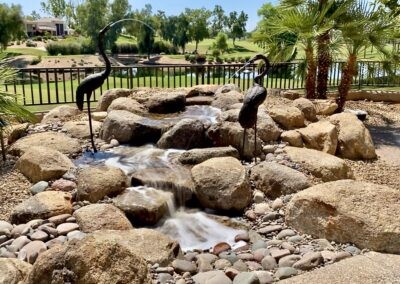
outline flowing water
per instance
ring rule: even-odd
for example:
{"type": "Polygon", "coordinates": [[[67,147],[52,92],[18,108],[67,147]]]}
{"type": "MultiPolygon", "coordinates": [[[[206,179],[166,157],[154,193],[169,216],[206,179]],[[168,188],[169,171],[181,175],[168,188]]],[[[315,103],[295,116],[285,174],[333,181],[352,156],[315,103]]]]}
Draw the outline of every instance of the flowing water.
{"type": "MultiPolygon", "coordinates": [[[[139,182],[140,185],[130,187],[128,191],[134,191],[145,204],[153,204],[160,198],[166,200],[168,207],[168,214],[157,224],[155,228],[179,242],[183,250],[208,249],[220,242],[226,242],[236,247],[244,244],[240,242],[235,244],[234,237],[242,231],[224,225],[218,222],[205,213],[198,210],[188,209],[183,206],[188,199],[192,199],[192,181],[189,169],[177,162],[177,158],[183,150],[170,149],[166,150],[160,149],[152,145],[145,145],[140,147],[120,146],[105,152],[99,152],[95,154],[86,154],[75,162],[78,166],[83,167],[88,165],[101,164],[120,168],[130,177],[133,183],[139,182]]],[[[215,122],[220,113],[218,109],[202,106],[190,107],[179,115],[179,119],[189,117],[203,120],[211,123],[215,122]]],[[[174,120],[178,117],[169,117],[164,119],[174,120]]]]}

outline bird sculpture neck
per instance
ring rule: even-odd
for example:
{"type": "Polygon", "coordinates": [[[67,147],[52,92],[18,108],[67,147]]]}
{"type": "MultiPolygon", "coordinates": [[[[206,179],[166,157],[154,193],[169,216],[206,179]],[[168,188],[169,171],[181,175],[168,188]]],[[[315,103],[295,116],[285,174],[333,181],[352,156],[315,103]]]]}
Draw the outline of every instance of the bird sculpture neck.
{"type": "Polygon", "coordinates": [[[267,73],[268,71],[268,67],[267,69],[265,65],[263,68],[264,70],[254,78],[254,82],[259,85],[262,85],[262,80],[267,73]]]}
{"type": "Polygon", "coordinates": [[[105,53],[104,48],[104,38],[105,32],[109,29],[105,30],[104,29],[99,33],[98,46],[100,55],[102,56],[105,62],[105,69],[102,73],[102,75],[106,78],[110,75],[111,69],[111,65],[110,61],[105,53]]]}

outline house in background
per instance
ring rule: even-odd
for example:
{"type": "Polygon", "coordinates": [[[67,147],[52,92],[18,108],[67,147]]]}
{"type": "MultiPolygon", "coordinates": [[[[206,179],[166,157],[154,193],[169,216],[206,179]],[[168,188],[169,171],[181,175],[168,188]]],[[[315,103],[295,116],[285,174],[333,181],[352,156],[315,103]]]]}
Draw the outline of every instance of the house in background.
{"type": "Polygon", "coordinates": [[[28,20],[26,19],[24,20],[26,32],[29,37],[40,35],[45,35],[43,34],[48,33],[54,36],[63,36],[67,34],[67,29],[64,20],[56,18],[41,18],[43,19],[33,20],[28,20]]]}

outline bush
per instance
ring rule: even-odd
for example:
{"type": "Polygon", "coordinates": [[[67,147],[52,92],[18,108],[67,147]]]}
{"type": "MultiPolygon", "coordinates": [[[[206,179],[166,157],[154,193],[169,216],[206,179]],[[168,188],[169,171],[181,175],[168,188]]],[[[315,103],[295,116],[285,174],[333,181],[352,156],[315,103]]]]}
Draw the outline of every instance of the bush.
{"type": "Polygon", "coordinates": [[[214,61],[214,57],[210,57],[212,56],[208,57],[207,58],[207,62],[208,64],[212,64],[214,61]]]}
{"type": "Polygon", "coordinates": [[[212,55],[217,58],[218,57],[219,57],[221,53],[220,52],[218,49],[213,49],[212,51],[212,55]]]}
{"type": "Polygon", "coordinates": [[[80,54],[94,54],[96,52],[96,48],[95,47],[91,42],[89,39],[84,39],[86,40],[82,40],[80,44],[81,44],[80,54]]]}
{"type": "Polygon", "coordinates": [[[247,62],[251,59],[251,56],[246,56],[245,59],[246,63],[247,62]]]}
{"type": "Polygon", "coordinates": [[[178,52],[177,48],[172,45],[169,43],[162,41],[156,41],[153,45],[153,53],[160,54],[160,53],[171,54],[177,54],[178,52]]]}
{"type": "Polygon", "coordinates": [[[228,64],[232,62],[232,59],[227,57],[227,58],[224,59],[227,64],[228,62],[228,64]]]}
{"type": "Polygon", "coordinates": [[[36,41],[42,41],[43,40],[42,36],[35,36],[31,38],[33,39],[31,40],[36,41]]]}
{"type": "Polygon", "coordinates": [[[189,61],[190,57],[190,54],[185,54],[184,57],[186,61],[189,61]]]}
{"type": "Polygon", "coordinates": [[[238,61],[241,63],[246,63],[246,59],[244,58],[242,58],[238,61]]]}
{"type": "Polygon", "coordinates": [[[113,54],[127,54],[132,53],[137,54],[138,52],[138,48],[137,44],[131,43],[115,43],[111,49],[111,50],[113,54]]]}
{"type": "Polygon", "coordinates": [[[206,61],[206,55],[202,54],[197,54],[196,57],[196,62],[200,64],[204,64],[206,61]]]}
{"type": "Polygon", "coordinates": [[[34,42],[30,40],[29,39],[26,43],[26,46],[29,47],[37,47],[37,43],[34,42]]]}
{"type": "Polygon", "coordinates": [[[46,45],[46,48],[49,55],[68,55],[89,54],[93,54],[95,53],[95,49],[93,45],[91,44],[89,40],[83,40],[85,41],[77,42],[51,42],[46,45]]]}
{"type": "Polygon", "coordinates": [[[216,57],[215,61],[220,64],[223,63],[223,59],[219,57],[216,57]]]}
{"type": "Polygon", "coordinates": [[[243,57],[239,56],[236,58],[236,62],[239,63],[242,61],[242,58],[243,57]]]}
{"type": "Polygon", "coordinates": [[[40,63],[42,59],[42,58],[40,55],[32,59],[31,64],[32,65],[36,65],[40,63]]]}
{"type": "Polygon", "coordinates": [[[193,63],[196,61],[196,55],[192,54],[190,54],[188,59],[189,59],[190,62],[193,63]]]}

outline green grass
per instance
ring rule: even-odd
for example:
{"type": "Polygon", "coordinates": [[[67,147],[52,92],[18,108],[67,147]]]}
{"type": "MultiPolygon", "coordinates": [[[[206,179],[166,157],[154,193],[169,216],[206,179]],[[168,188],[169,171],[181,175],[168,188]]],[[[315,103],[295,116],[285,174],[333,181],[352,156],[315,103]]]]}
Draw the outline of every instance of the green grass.
{"type": "Polygon", "coordinates": [[[47,55],[47,51],[42,50],[35,48],[31,48],[28,47],[24,48],[8,48],[2,52],[8,56],[28,55],[37,56],[45,56],[47,55]]]}

